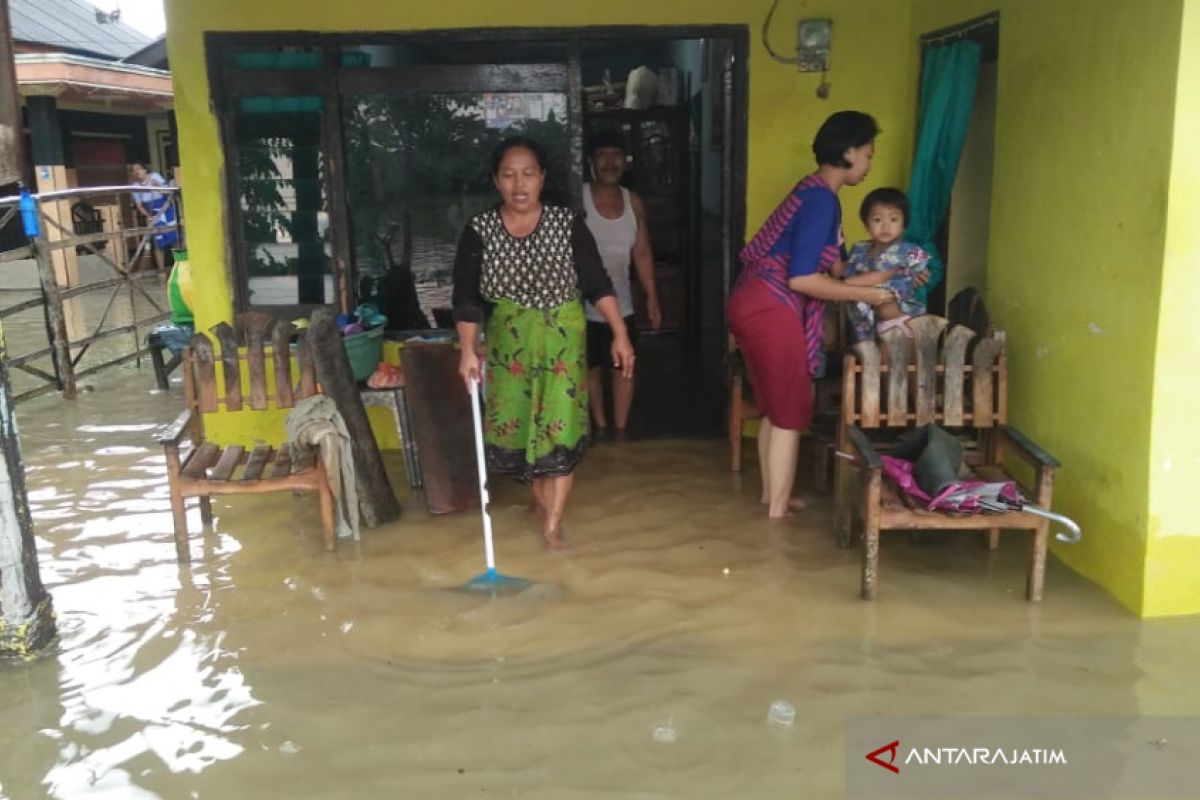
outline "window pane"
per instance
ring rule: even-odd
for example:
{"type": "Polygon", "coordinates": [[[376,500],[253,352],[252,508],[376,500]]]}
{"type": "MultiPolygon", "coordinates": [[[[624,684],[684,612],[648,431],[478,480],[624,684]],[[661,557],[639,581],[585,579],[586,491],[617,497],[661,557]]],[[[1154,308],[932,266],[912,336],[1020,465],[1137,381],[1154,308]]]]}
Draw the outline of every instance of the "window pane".
{"type": "Polygon", "coordinates": [[[391,327],[413,329],[437,326],[437,316],[444,324],[451,303],[452,265],[458,239],[469,217],[498,202],[490,177],[490,155],[495,145],[506,136],[520,133],[536,138],[548,152],[548,167],[543,199],[551,203],[566,203],[569,177],[569,148],[565,95],[554,93],[506,93],[500,94],[432,93],[415,95],[359,95],[346,98],[344,104],[347,163],[347,186],[354,262],[360,279],[359,298],[374,301],[389,318],[391,327]]]}
{"type": "Polygon", "coordinates": [[[333,302],[332,250],[329,239],[329,220],[321,142],[321,121],[320,98],[311,97],[241,98],[235,117],[242,224],[242,263],[248,284],[250,306],[277,305],[324,304],[333,302]]]}

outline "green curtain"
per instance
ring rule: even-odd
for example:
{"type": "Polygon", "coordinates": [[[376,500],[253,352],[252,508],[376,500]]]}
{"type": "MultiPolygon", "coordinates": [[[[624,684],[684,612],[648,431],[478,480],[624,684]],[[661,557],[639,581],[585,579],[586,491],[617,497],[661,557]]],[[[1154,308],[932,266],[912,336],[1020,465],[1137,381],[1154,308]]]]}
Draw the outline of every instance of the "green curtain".
{"type": "Polygon", "coordinates": [[[982,51],[981,44],[971,40],[960,41],[929,49],[925,54],[922,75],[917,146],[909,185],[910,215],[905,239],[921,246],[931,255],[930,268],[933,277],[920,291],[921,301],[943,278],[945,270],[943,259],[936,246],[937,234],[948,210],[955,177],[968,129],[976,88],[982,51]]]}

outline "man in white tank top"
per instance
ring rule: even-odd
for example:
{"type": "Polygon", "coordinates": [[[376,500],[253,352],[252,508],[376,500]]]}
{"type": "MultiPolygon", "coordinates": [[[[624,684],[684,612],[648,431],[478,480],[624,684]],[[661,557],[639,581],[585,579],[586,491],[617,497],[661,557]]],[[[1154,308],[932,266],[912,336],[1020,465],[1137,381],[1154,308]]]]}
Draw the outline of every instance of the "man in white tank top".
{"type": "MultiPolygon", "coordinates": [[[[612,280],[619,306],[631,339],[636,343],[636,330],[631,291],[630,264],[632,260],[647,300],[647,310],[653,330],[658,330],[662,322],[654,274],[654,262],[646,229],[644,208],[641,198],[620,185],[626,163],[626,144],[620,130],[604,130],[596,133],[589,142],[589,158],[593,181],[583,186],[583,201],[587,225],[596,240],[604,266],[612,280]]],[[[611,329],[592,305],[587,303],[589,380],[589,398],[595,433],[603,436],[609,428],[603,393],[603,370],[607,365],[611,370],[611,329]]],[[[618,370],[612,370],[613,400],[613,427],[618,435],[625,435],[634,391],[634,376],[626,377],[618,370]]]]}

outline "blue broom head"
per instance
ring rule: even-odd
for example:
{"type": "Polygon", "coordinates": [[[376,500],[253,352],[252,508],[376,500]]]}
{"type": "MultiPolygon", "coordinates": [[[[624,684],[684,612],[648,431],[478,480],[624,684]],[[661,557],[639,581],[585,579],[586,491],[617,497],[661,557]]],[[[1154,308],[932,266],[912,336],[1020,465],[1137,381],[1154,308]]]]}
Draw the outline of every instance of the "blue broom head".
{"type": "Polygon", "coordinates": [[[523,579],[498,573],[495,569],[488,569],[487,571],[478,575],[466,582],[462,588],[467,591],[495,594],[511,594],[519,592],[531,586],[531,582],[523,579]]]}

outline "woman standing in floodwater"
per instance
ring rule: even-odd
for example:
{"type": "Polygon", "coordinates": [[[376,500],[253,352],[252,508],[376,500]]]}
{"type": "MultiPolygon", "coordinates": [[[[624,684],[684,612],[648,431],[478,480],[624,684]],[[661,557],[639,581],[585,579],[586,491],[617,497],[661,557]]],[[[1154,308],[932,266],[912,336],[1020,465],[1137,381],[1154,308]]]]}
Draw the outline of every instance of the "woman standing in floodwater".
{"type": "Polygon", "coordinates": [[[512,474],[532,484],[534,503],[544,517],[543,535],[549,547],[563,546],[562,519],[574,475],[588,445],[588,403],[585,355],[585,320],[581,296],[592,302],[613,330],[612,363],[627,378],[633,375],[634,351],[594,239],[579,215],[567,208],[542,204],[541,194],[545,179],[545,155],[539,143],[520,135],[502,141],[492,156],[492,178],[502,203],[470,219],[460,238],[454,269],[453,309],[461,347],[460,373],[468,389],[480,379],[478,336],[481,323],[485,323],[487,370],[484,434],[488,466],[493,471],[512,474]]]}
{"type": "Polygon", "coordinates": [[[842,187],[859,184],[869,172],[879,126],[869,114],[845,110],[829,116],[811,144],[819,167],[796,185],[741,253],[744,269],[729,299],[728,316],[731,330],[744,357],[758,404],[764,414],[757,443],[763,488],[762,500],[771,519],[783,518],[804,505],[792,495],[801,430],[810,425],[813,413],[813,378],[821,359],[821,335],[826,301],[860,301],[876,307],[893,297],[885,288],[846,285],[831,275],[840,275],[844,255],[841,211],[837,195],[842,187]]]}

